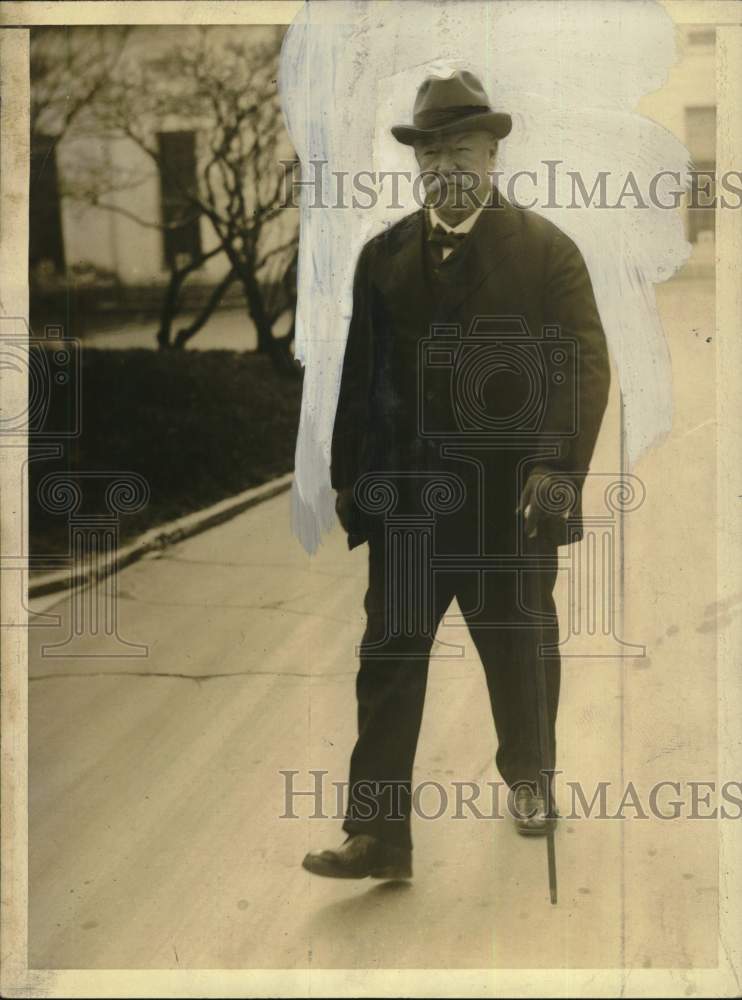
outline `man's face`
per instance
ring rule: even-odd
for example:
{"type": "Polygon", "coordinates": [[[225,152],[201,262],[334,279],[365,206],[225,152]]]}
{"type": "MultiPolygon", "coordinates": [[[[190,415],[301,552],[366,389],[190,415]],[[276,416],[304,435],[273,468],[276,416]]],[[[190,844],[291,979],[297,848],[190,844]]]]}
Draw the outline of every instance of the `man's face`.
{"type": "Polygon", "coordinates": [[[490,185],[488,174],[494,167],[496,141],[490,133],[483,131],[462,132],[450,133],[437,133],[415,143],[415,153],[429,201],[435,206],[468,213],[477,207],[490,185]],[[475,192],[478,200],[466,195],[467,191],[475,192]]]}

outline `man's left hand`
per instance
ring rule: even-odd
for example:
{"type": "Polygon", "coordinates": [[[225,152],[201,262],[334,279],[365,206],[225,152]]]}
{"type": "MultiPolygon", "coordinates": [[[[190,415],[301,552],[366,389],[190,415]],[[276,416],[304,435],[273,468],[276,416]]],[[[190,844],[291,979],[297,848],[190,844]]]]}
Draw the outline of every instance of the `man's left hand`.
{"type": "Polygon", "coordinates": [[[577,498],[574,486],[567,477],[553,470],[537,467],[529,475],[521,495],[520,502],[516,512],[524,517],[527,538],[535,538],[541,529],[543,534],[547,522],[557,519],[567,520],[577,498]]]}

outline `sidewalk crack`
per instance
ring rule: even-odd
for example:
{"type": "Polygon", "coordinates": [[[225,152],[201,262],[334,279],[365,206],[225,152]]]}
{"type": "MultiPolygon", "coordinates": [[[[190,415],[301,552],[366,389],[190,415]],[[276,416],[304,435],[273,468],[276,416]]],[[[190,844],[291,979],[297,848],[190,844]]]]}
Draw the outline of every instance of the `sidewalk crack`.
{"type": "Polygon", "coordinates": [[[316,673],[271,670],[237,671],[224,673],[199,675],[173,672],[141,671],[121,671],[72,672],[40,674],[29,677],[29,683],[49,679],[114,677],[162,678],[187,680],[199,683],[217,679],[222,679],[236,677],[254,677],[267,676],[309,679],[350,676],[355,675],[356,671],[347,671],[316,673]]]}

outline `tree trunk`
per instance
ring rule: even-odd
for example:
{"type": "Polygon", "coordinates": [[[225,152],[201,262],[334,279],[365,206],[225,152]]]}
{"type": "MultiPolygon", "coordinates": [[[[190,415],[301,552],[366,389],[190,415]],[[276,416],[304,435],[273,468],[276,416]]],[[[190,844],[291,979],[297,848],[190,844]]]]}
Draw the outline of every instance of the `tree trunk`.
{"type": "Polygon", "coordinates": [[[202,328],[211,316],[228,288],[236,278],[236,273],[233,268],[227,274],[219,285],[215,287],[203,310],[192,324],[178,331],[173,345],[177,348],[183,348],[188,341],[202,328]]]}
{"type": "Polygon", "coordinates": [[[159,329],[157,335],[157,341],[159,349],[167,349],[171,347],[171,332],[172,324],[178,310],[178,296],[187,275],[187,270],[172,269],[167,289],[161,305],[159,329]]]}
{"type": "Polygon", "coordinates": [[[249,313],[255,325],[257,334],[257,352],[267,354],[279,373],[294,377],[300,376],[302,370],[290,352],[291,337],[276,338],[273,333],[273,322],[266,311],[262,290],[253,269],[244,265],[240,270],[240,277],[245,294],[249,313]]]}
{"type": "MultiPolygon", "coordinates": [[[[157,334],[157,341],[160,349],[168,349],[172,347],[181,347],[183,343],[179,343],[177,337],[174,345],[171,341],[171,331],[173,322],[179,311],[179,296],[186,278],[194,271],[201,267],[207,260],[222,252],[222,247],[217,247],[195,259],[182,268],[171,267],[169,283],[162,303],[160,315],[160,327],[157,334]]],[[[208,314],[199,325],[194,332],[208,319],[208,314]]]]}

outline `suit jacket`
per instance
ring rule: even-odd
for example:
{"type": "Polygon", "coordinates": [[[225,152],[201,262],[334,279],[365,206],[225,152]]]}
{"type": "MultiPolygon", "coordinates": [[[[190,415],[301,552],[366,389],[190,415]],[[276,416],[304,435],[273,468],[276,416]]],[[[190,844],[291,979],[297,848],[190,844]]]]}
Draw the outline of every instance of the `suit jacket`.
{"type": "MultiPolygon", "coordinates": [[[[576,496],[568,536],[564,519],[559,518],[557,545],[582,537],[581,492],[607,401],[611,373],[605,338],[586,265],[575,243],[547,219],[508,203],[495,188],[491,205],[481,213],[469,235],[450,258],[437,266],[428,239],[426,211],[419,209],[365,244],[357,261],[353,289],[353,308],[345,352],[331,448],[331,485],[337,490],[353,487],[362,473],[429,468],[431,455],[440,449],[434,433],[452,424],[461,432],[461,412],[450,409],[455,396],[465,411],[463,435],[473,441],[481,434],[492,443],[489,454],[505,453],[497,441],[507,441],[508,452],[542,453],[536,464],[570,479],[576,496]],[[431,330],[441,324],[448,325],[441,341],[431,330]],[[486,355],[489,339],[500,346],[486,355]],[[568,350],[556,349],[555,336],[568,350]],[[436,344],[453,350],[436,351],[436,344]]],[[[347,537],[351,549],[369,536],[363,515],[359,511],[347,537]]]]}

